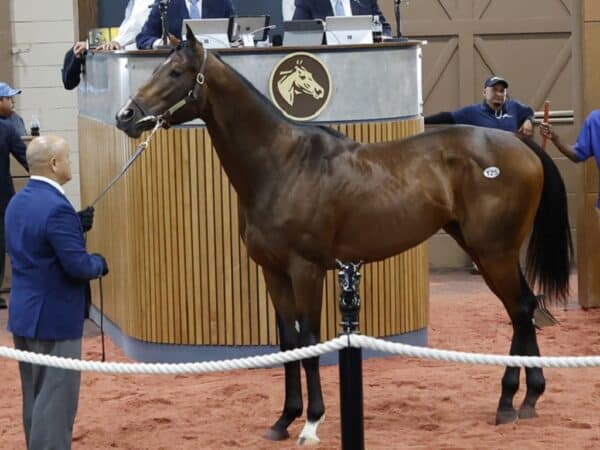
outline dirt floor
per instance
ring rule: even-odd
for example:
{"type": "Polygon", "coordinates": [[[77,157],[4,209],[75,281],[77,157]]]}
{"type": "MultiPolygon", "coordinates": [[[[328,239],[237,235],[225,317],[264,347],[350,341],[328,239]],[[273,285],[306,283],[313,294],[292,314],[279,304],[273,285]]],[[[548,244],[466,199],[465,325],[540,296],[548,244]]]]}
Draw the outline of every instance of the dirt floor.
{"type": "MultiPolygon", "coordinates": [[[[364,363],[365,439],[367,449],[574,449],[600,449],[600,369],[546,369],[547,389],[538,406],[539,418],[502,426],[493,425],[503,368],[389,357],[369,360],[364,363]]],[[[293,439],[279,443],[265,441],[261,436],[279,414],[283,399],[283,369],[271,369],[191,376],[118,376],[84,373],[79,410],[75,427],[73,449],[223,449],[242,448],[279,449],[293,448],[303,422],[299,420],[289,428],[293,439]]],[[[501,304],[484,285],[480,277],[463,272],[431,274],[431,314],[429,342],[432,347],[465,351],[504,354],[508,352],[511,329],[501,304]]],[[[561,324],[538,333],[542,354],[550,356],[598,355],[600,347],[600,310],[580,311],[574,291],[569,306],[554,311],[561,324]]],[[[0,404],[0,449],[24,449],[24,441],[20,417],[21,399],[16,362],[0,358],[0,373],[2,377],[2,400],[0,404]]],[[[337,367],[324,367],[321,372],[328,416],[319,430],[322,450],[340,448],[340,433],[337,367]]],[[[84,359],[100,359],[100,339],[93,328],[84,340],[84,359]]],[[[12,346],[10,335],[5,331],[6,309],[0,312],[0,345],[12,346]]],[[[108,359],[116,361],[129,360],[109,341],[107,349],[108,359]]],[[[519,405],[523,394],[521,389],[517,399],[519,405]]],[[[572,277],[573,292],[576,288],[576,279],[572,277]]]]}

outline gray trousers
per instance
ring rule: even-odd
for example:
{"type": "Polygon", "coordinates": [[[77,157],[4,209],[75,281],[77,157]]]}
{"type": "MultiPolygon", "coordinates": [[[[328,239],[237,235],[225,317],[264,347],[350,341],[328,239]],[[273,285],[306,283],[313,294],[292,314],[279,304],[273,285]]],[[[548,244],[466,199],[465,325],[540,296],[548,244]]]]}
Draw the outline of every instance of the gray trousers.
{"type": "MultiPolygon", "coordinates": [[[[70,450],[71,446],[73,426],[77,410],[81,376],[79,371],[61,369],[19,362],[19,367],[22,387],[23,421],[28,450],[70,450]]],[[[81,359],[81,339],[58,341],[45,341],[13,336],[15,348],[20,350],[57,356],[81,359]]]]}

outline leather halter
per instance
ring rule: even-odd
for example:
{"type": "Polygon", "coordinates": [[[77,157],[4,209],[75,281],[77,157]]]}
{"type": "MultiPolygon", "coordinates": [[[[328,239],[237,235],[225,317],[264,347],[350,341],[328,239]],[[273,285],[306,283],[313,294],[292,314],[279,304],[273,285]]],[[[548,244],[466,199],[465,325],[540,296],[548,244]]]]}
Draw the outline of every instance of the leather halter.
{"type": "Polygon", "coordinates": [[[144,116],[141,120],[147,120],[151,118],[158,120],[166,121],[171,115],[191,102],[197,101],[202,87],[205,83],[205,77],[204,72],[206,67],[208,56],[207,48],[204,48],[203,60],[200,69],[195,78],[195,83],[192,89],[188,92],[187,96],[177,102],[157,117],[151,114],[141,101],[134,96],[130,96],[131,102],[141,111],[144,116]]]}

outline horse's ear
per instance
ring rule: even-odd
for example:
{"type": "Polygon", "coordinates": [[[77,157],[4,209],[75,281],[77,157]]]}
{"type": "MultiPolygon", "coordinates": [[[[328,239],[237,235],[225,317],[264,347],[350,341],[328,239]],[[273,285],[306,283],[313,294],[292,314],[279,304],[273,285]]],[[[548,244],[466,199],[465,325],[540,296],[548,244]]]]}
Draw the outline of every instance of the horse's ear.
{"type": "Polygon", "coordinates": [[[195,36],[193,32],[188,24],[186,24],[186,38],[190,47],[192,48],[196,47],[197,41],[195,36]]]}

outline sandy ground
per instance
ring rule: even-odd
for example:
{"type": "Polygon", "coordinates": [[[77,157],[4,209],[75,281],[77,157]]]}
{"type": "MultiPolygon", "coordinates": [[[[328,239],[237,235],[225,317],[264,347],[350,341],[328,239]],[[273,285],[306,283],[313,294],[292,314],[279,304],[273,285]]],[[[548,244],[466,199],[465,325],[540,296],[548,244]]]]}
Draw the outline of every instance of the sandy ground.
{"type": "MultiPolygon", "coordinates": [[[[539,418],[502,426],[493,425],[503,368],[389,357],[369,360],[364,363],[365,437],[366,449],[566,449],[600,449],[600,369],[546,369],[547,391],[538,404],[539,418]]],[[[294,439],[275,444],[260,437],[277,417],[283,402],[283,369],[270,369],[190,376],[118,376],[84,373],[79,411],[75,427],[73,449],[190,449],[245,448],[278,449],[293,448],[303,422],[298,420],[289,429],[294,439]]],[[[480,277],[461,272],[433,274],[431,280],[431,301],[430,346],[474,352],[507,354],[511,330],[501,303],[487,290],[480,277]]],[[[561,326],[545,329],[537,335],[544,355],[595,355],[600,351],[600,310],[580,311],[574,293],[566,309],[554,309],[561,326]]],[[[23,449],[24,442],[20,418],[20,390],[16,362],[0,358],[0,372],[2,376],[2,400],[0,404],[0,449],[23,449]]],[[[322,372],[327,418],[319,430],[322,450],[340,448],[339,398],[336,367],[323,367],[322,372]]],[[[93,325],[84,341],[84,359],[100,359],[100,340],[93,325]]],[[[6,309],[0,312],[0,345],[11,346],[11,338],[5,330],[6,309]]],[[[111,361],[128,361],[110,340],[106,351],[111,361]]],[[[521,390],[517,398],[519,404],[523,394],[521,390]]]]}

